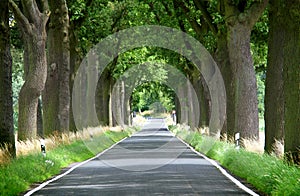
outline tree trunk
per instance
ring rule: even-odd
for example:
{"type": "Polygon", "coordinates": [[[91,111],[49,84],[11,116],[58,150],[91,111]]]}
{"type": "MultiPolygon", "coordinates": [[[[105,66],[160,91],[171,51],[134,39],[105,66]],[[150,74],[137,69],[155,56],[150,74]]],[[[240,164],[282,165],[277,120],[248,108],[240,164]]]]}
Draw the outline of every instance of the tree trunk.
{"type": "Polygon", "coordinates": [[[48,34],[48,72],[46,84],[45,89],[43,93],[43,109],[44,124],[45,134],[48,135],[54,131],[65,132],[69,131],[69,119],[70,97],[69,81],[70,67],[69,35],[69,22],[68,9],[65,0],[50,0],[49,3],[51,12],[52,12],[50,19],[48,34]]]}
{"type": "Polygon", "coordinates": [[[178,118],[179,123],[188,125],[188,107],[187,100],[188,102],[186,95],[187,97],[187,90],[186,92],[187,88],[186,83],[182,84],[178,84],[180,85],[178,90],[178,94],[180,109],[180,118],[178,118]]]}
{"type": "Polygon", "coordinates": [[[285,33],[283,51],[283,56],[284,62],[283,67],[284,77],[284,101],[285,105],[284,114],[284,126],[285,136],[284,149],[287,156],[291,161],[300,164],[300,139],[299,135],[300,129],[300,27],[300,16],[299,18],[300,2],[297,0],[292,0],[290,1],[284,1],[279,8],[283,11],[284,28],[282,29],[285,33]]]}
{"type": "Polygon", "coordinates": [[[13,111],[12,88],[12,60],[10,52],[10,44],[9,21],[9,15],[8,2],[9,1],[5,0],[0,2],[1,13],[0,14],[0,147],[3,147],[6,143],[8,146],[8,150],[12,157],[16,157],[15,141],[13,121],[13,111]]]}
{"type": "Polygon", "coordinates": [[[109,125],[110,127],[115,126],[116,126],[116,121],[115,117],[113,113],[113,108],[114,100],[112,98],[112,92],[114,83],[115,83],[113,78],[111,76],[109,79],[110,83],[109,81],[109,100],[108,105],[109,121],[109,125]]]}
{"type": "MultiPolygon", "coordinates": [[[[200,114],[198,98],[194,88],[192,84],[193,78],[195,77],[197,77],[192,75],[188,81],[187,79],[187,91],[188,103],[187,101],[188,107],[188,115],[189,121],[188,121],[191,128],[194,129],[198,127],[200,114]]],[[[195,71],[194,74],[198,75],[195,71]]]]}
{"type": "Polygon", "coordinates": [[[42,137],[44,137],[43,124],[42,106],[42,101],[40,97],[38,100],[37,115],[37,133],[38,137],[44,138],[42,137]]]}
{"type": "Polygon", "coordinates": [[[209,117],[210,111],[209,113],[210,108],[209,107],[210,100],[209,96],[210,97],[207,85],[206,84],[203,77],[201,76],[193,77],[193,79],[192,80],[194,88],[198,98],[199,104],[199,112],[200,112],[199,116],[199,120],[198,127],[208,127],[209,125],[209,117]]]}
{"type": "Polygon", "coordinates": [[[283,26],[285,22],[282,19],[282,13],[280,1],[270,1],[269,20],[269,31],[268,54],[268,61],[266,76],[265,101],[265,151],[269,153],[276,152],[276,141],[283,143],[284,131],[284,110],[283,87],[283,61],[284,53],[283,55],[284,35],[283,26]]]}
{"type": "Polygon", "coordinates": [[[175,124],[180,123],[181,115],[181,107],[178,95],[175,94],[175,110],[176,114],[175,112],[176,117],[176,121],[175,124]]]}
{"type": "Polygon", "coordinates": [[[258,116],[257,90],[256,77],[253,64],[253,61],[250,50],[250,37],[252,28],[261,15],[267,4],[268,0],[253,3],[246,11],[246,7],[241,8],[241,7],[230,0],[226,0],[225,5],[225,13],[227,32],[227,45],[230,65],[233,74],[232,77],[234,84],[235,108],[234,112],[235,114],[234,131],[240,133],[242,138],[253,138],[258,139],[259,135],[258,116]]]}
{"type": "Polygon", "coordinates": [[[121,83],[119,82],[114,85],[111,98],[112,98],[112,108],[113,118],[115,119],[117,127],[118,126],[122,126],[123,128],[122,110],[122,106],[121,83]]]}
{"type": "Polygon", "coordinates": [[[94,114],[95,102],[96,104],[95,99],[96,95],[97,83],[95,82],[98,78],[98,74],[97,65],[98,63],[96,55],[94,52],[90,52],[87,61],[88,61],[87,72],[87,117],[87,122],[89,127],[94,127],[98,126],[97,121],[97,115],[95,112],[94,114]]]}
{"type": "Polygon", "coordinates": [[[13,0],[9,0],[9,4],[14,13],[15,18],[21,30],[28,54],[28,73],[25,79],[25,82],[20,91],[19,98],[19,103],[18,136],[20,140],[24,140],[36,137],[37,131],[37,109],[38,99],[45,85],[47,74],[46,51],[45,53],[46,39],[46,26],[50,13],[48,9],[48,1],[42,1],[42,11],[40,11],[36,2],[32,0],[22,0],[22,7],[25,11],[23,14],[13,0]]]}
{"type": "Polygon", "coordinates": [[[77,131],[77,129],[75,123],[73,114],[72,101],[72,94],[74,81],[76,73],[80,65],[81,61],[80,55],[77,46],[78,46],[78,42],[75,30],[74,22],[69,26],[71,26],[69,31],[70,39],[70,73],[69,77],[70,95],[70,101],[69,120],[69,130],[72,131],[77,131]]]}
{"type": "Polygon", "coordinates": [[[109,125],[109,111],[110,83],[110,76],[109,71],[108,69],[104,69],[98,81],[97,89],[96,94],[97,97],[96,102],[96,107],[98,119],[100,123],[100,125],[104,125],[105,126],[109,125]]]}
{"type": "Polygon", "coordinates": [[[235,124],[234,128],[235,132],[239,132],[242,138],[254,138],[258,139],[259,135],[258,114],[257,89],[256,78],[252,57],[250,51],[250,37],[251,29],[245,25],[238,23],[228,26],[228,46],[230,61],[233,71],[233,76],[235,91],[235,124]]]}
{"type": "Polygon", "coordinates": [[[126,108],[125,113],[125,124],[129,126],[132,126],[132,121],[131,114],[130,110],[131,112],[130,103],[130,98],[128,97],[129,98],[125,98],[125,110],[126,108]]]}
{"type": "Polygon", "coordinates": [[[235,94],[234,80],[232,80],[232,77],[233,73],[232,68],[230,65],[228,50],[227,43],[226,34],[224,31],[220,31],[217,37],[217,49],[215,53],[215,58],[214,58],[217,63],[222,74],[225,85],[226,91],[226,119],[222,128],[221,133],[222,135],[226,134],[229,138],[234,136],[235,124],[235,97],[234,92],[235,94]]]}
{"type": "Polygon", "coordinates": [[[123,80],[122,79],[120,86],[121,84],[120,89],[120,98],[121,114],[121,119],[122,125],[121,125],[123,128],[126,123],[125,122],[125,115],[126,111],[124,110],[126,110],[125,99],[125,84],[123,80]]]}
{"type": "Polygon", "coordinates": [[[46,77],[47,70],[46,63],[45,42],[46,34],[42,35],[38,35],[26,36],[27,44],[29,41],[30,47],[29,45],[30,63],[30,70],[27,77],[25,82],[21,89],[19,96],[19,111],[18,128],[19,126],[18,133],[18,139],[23,140],[30,138],[35,138],[37,133],[37,109],[38,99],[41,93],[44,88],[46,77]]]}

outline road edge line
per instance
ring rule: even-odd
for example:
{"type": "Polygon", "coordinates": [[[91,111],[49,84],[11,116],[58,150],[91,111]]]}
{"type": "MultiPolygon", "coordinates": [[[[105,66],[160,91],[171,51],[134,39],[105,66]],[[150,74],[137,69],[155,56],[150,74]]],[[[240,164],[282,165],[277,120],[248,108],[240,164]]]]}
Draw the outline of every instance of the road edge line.
{"type": "Polygon", "coordinates": [[[24,196],[29,196],[45,187],[46,186],[50,183],[55,181],[63,177],[71,172],[77,168],[87,163],[88,162],[97,158],[109,150],[117,145],[129,137],[126,137],[116,143],[113,144],[113,145],[99,153],[95,156],[89,159],[79,163],[69,169],[65,172],[45,182],[44,182],[37,187],[27,192],[24,196]]]}
{"type": "Polygon", "coordinates": [[[254,191],[247,187],[241,182],[231,175],[220,165],[214,160],[209,158],[203,154],[197,151],[191,146],[180,138],[176,136],[176,138],[177,138],[187,146],[194,152],[198,155],[202,157],[206,160],[208,161],[214,166],[225,176],[240,188],[249,194],[253,196],[258,196],[260,195],[254,192],[254,191]]]}

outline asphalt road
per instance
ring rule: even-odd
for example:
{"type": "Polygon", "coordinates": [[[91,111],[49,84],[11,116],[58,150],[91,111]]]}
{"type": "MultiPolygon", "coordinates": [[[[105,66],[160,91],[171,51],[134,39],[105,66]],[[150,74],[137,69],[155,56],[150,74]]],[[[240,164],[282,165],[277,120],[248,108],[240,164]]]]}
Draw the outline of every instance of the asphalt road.
{"type": "Polygon", "coordinates": [[[63,177],[55,181],[50,183],[32,195],[128,195],[132,196],[137,195],[210,195],[249,195],[221,173],[219,169],[214,166],[208,161],[194,152],[187,146],[169,132],[166,128],[162,119],[150,119],[141,131],[124,140],[98,157],[82,165],[63,177]]]}

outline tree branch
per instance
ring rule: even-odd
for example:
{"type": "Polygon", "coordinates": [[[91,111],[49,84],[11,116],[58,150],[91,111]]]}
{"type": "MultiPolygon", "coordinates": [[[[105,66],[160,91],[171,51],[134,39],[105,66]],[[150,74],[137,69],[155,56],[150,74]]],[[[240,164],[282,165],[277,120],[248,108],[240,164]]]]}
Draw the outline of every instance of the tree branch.
{"type": "Polygon", "coordinates": [[[258,1],[253,3],[249,9],[245,12],[246,16],[246,18],[249,22],[249,24],[252,28],[261,16],[268,3],[268,0],[262,0],[264,1],[259,1],[258,3],[258,1]]]}
{"type": "Polygon", "coordinates": [[[41,0],[42,4],[43,13],[49,12],[49,5],[48,0],[41,0]]]}
{"type": "Polygon", "coordinates": [[[44,27],[45,27],[49,19],[51,12],[49,8],[49,5],[48,0],[40,0],[42,1],[43,17],[43,23],[44,27]]]}
{"type": "Polygon", "coordinates": [[[191,25],[195,31],[197,35],[202,36],[200,35],[204,33],[203,32],[202,28],[196,20],[189,20],[189,21],[191,25]]]}
{"type": "Polygon", "coordinates": [[[22,0],[23,5],[26,6],[23,8],[27,9],[27,13],[25,12],[26,17],[28,17],[30,21],[34,23],[35,24],[39,23],[39,21],[38,21],[40,18],[41,14],[39,10],[35,0],[22,0]]]}
{"type": "MultiPolygon", "coordinates": [[[[190,11],[190,9],[186,6],[185,6],[183,2],[179,2],[175,0],[174,1],[174,6],[175,10],[178,9],[178,6],[175,6],[175,3],[179,5],[188,19],[189,22],[196,33],[199,37],[200,38],[203,34],[204,30],[203,32],[203,27],[194,19],[190,19],[188,15],[188,14],[190,11]]],[[[179,18],[179,16],[176,17],[179,18]]]]}
{"type": "Polygon", "coordinates": [[[205,6],[202,1],[198,0],[193,0],[194,3],[197,9],[200,10],[203,15],[204,18],[209,27],[215,36],[216,34],[217,36],[218,30],[217,26],[213,23],[213,20],[210,14],[207,10],[205,6]]]}
{"type": "Polygon", "coordinates": [[[14,1],[15,0],[9,0],[9,6],[11,10],[12,10],[17,21],[18,23],[19,21],[20,26],[24,32],[31,34],[32,32],[31,26],[28,20],[21,11],[17,5],[14,1]]]}

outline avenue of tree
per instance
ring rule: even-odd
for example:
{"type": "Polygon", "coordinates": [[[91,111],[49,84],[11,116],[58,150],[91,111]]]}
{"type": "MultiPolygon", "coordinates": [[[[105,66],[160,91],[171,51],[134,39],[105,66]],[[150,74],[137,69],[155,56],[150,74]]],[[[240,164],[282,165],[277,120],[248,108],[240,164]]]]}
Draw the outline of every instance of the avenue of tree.
{"type": "MultiPolygon", "coordinates": [[[[213,0],[209,1],[197,0],[168,0],[164,1],[148,0],[121,0],[117,1],[101,0],[0,0],[0,146],[7,145],[11,155],[15,157],[15,131],[19,140],[23,140],[71,131],[78,131],[74,121],[72,104],[72,93],[74,78],[81,62],[90,49],[104,38],[123,29],[143,25],[161,25],[178,29],[192,36],[205,46],[218,65],[224,80],[226,91],[226,113],[225,122],[221,132],[229,138],[239,131],[242,138],[259,139],[259,115],[265,119],[265,151],[272,154],[277,141],[284,143],[284,150],[288,159],[300,164],[300,12],[300,2],[296,0],[213,0]]],[[[120,54],[104,69],[98,82],[96,94],[92,92],[92,87],[88,85],[81,88],[82,103],[88,102],[91,96],[95,95],[97,115],[101,125],[115,126],[120,121],[122,126],[131,123],[130,112],[144,109],[150,105],[154,108],[160,108],[153,102],[160,102],[167,111],[176,109],[179,121],[195,127],[208,126],[211,110],[211,99],[208,88],[201,74],[194,65],[185,58],[169,50],[151,47],[142,47],[120,54]],[[126,82],[117,82],[133,65],[141,65],[145,62],[152,62],[158,66],[147,65],[147,70],[157,78],[156,82],[141,83],[129,96],[125,93],[126,82]],[[200,111],[200,120],[196,122],[194,111],[195,107],[189,84],[180,82],[179,95],[175,95],[173,90],[162,84],[167,80],[168,74],[159,64],[168,64],[177,68],[189,79],[198,99],[200,111]],[[187,97],[185,101],[179,100],[178,97],[187,97]],[[118,98],[112,99],[112,92],[118,98]],[[116,110],[116,115],[112,115],[112,110],[116,110]]],[[[85,110],[86,105],[77,106],[82,109],[82,116],[87,117],[86,126],[98,126],[85,110]]],[[[98,77],[97,68],[88,69],[82,78],[98,77]]],[[[136,68],[136,75],[142,75],[136,68]]]]}

